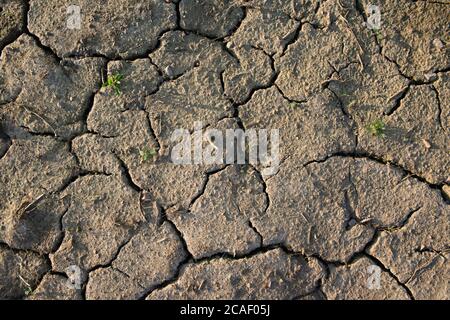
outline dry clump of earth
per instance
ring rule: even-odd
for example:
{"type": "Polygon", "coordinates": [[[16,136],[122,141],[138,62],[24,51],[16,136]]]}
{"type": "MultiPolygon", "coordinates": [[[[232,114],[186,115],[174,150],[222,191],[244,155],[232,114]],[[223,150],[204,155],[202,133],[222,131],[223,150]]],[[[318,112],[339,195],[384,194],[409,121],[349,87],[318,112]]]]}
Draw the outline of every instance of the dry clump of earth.
{"type": "Polygon", "coordinates": [[[78,1],[82,13],[81,29],[67,29],[69,0],[0,0],[0,299],[449,299],[448,282],[449,267],[450,127],[450,5],[444,1],[375,1],[381,7],[382,28],[374,31],[366,26],[368,0],[315,0],[149,0],[78,1]],[[194,121],[201,121],[205,127],[224,129],[280,129],[280,166],[273,176],[263,175],[261,165],[176,165],[170,161],[172,131],[178,128],[194,131],[194,121]],[[382,134],[371,134],[367,129],[375,120],[384,125],[382,134]],[[103,84],[113,75],[120,75],[120,85],[105,88],[103,84]],[[374,269],[379,277],[373,286],[374,269]]]}

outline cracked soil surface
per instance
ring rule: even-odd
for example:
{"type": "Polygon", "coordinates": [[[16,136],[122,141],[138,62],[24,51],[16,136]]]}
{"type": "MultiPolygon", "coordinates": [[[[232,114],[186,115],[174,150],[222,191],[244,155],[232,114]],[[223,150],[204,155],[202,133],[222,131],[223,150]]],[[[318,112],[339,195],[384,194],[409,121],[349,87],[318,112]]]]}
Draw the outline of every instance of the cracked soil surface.
{"type": "Polygon", "coordinates": [[[450,97],[450,3],[446,1],[373,0],[381,9],[382,27],[376,33],[366,27],[368,0],[81,0],[81,29],[66,28],[67,10],[72,0],[0,0],[0,299],[449,299],[450,97]],[[272,176],[264,175],[260,164],[208,164],[176,165],[169,158],[174,145],[170,135],[179,127],[195,133],[198,120],[206,129],[280,129],[280,166],[272,176]],[[121,74],[120,94],[101,86],[113,74],[121,74]],[[383,121],[386,130],[377,138],[366,129],[375,120],[383,121]],[[156,150],[150,161],[142,161],[141,149],[156,150]],[[380,277],[376,287],[370,286],[373,275],[380,277]]]}

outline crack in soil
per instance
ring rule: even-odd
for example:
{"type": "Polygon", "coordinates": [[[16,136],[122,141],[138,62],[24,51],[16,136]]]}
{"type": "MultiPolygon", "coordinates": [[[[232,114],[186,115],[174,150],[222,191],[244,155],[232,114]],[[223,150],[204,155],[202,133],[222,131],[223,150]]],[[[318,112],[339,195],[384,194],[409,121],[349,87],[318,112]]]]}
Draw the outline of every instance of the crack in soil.
{"type": "Polygon", "coordinates": [[[13,140],[4,132],[2,131],[2,127],[0,122],[0,160],[2,160],[6,155],[10,149],[13,144],[13,140]]]}
{"type": "Polygon", "coordinates": [[[129,171],[129,169],[125,162],[113,151],[112,152],[112,153],[115,157],[119,163],[124,180],[127,184],[130,187],[134,190],[140,194],[143,190],[139,185],[134,182],[131,175],[129,171]]]}
{"type": "Polygon", "coordinates": [[[375,155],[365,152],[337,152],[320,159],[313,160],[306,162],[303,166],[305,167],[313,163],[322,163],[333,157],[338,157],[360,159],[368,159],[384,165],[389,165],[401,170],[404,174],[406,176],[414,178],[419,181],[426,184],[429,188],[442,191],[442,188],[446,183],[436,184],[430,182],[425,178],[413,173],[397,163],[393,161],[387,161],[382,158],[380,158],[375,155]]]}
{"type": "Polygon", "coordinates": [[[388,268],[379,260],[373,256],[367,253],[365,253],[365,255],[374,261],[381,269],[389,274],[397,283],[400,286],[404,289],[411,300],[416,300],[412,292],[408,286],[400,281],[398,277],[388,268]]]}
{"type": "MultiPolygon", "coordinates": [[[[112,266],[122,250],[141,230],[149,222],[143,221],[131,231],[129,237],[118,246],[108,263],[95,265],[87,271],[87,278],[83,284],[82,297],[86,300],[86,286],[91,272],[101,268],[111,268],[136,282],[146,292],[139,298],[144,299],[153,292],[178,281],[183,270],[187,265],[222,259],[231,261],[250,258],[279,248],[290,255],[300,255],[308,259],[312,258],[317,259],[326,271],[326,275],[318,280],[313,290],[295,298],[301,298],[319,292],[326,300],[326,296],[322,289],[323,282],[330,276],[330,266],[342,266],[351,264],[361,257],[366,257],[372,260],[404,289],[412,300],[416,299],[407,285],[419,273],[430,265],[417,268],[412,276],[404,283],[400,282],[397,276],[386,266],[368,252],[378,240],[382,232],[394,232],[407,226],[414,215],[423,208],[418,207],[408,212],[399,224],[392,226],[375,227],[369,222],[365,222],[358,218],[348,190],[343,194],[346,213],[346,229],[351,228],[348,223],[352,218],[359,224],[367,225],[373,232],[371,239],[365,244],[363,249],[352,253],[348,261],[326,261],[317,254],[308,255],[290,250],[287,245],[283,243],[264,246],[264,239],[249,217],[248,226],[259,236],[259,247],[247,253],[239,255],[227,253],[217,253],[207,257],[195,259],[190,251],[182,233],[166,214],[167,209],[160,208],[159,226],[165,222],[171,226],[182,245],[186,256],[177,266],[175,275],[150,288],[146,288],[136,279],[119,269],[112,266]]],[[[100,91],[108,70],[108,64],[113,61],[132,61],[146,58],[157,69],[159,80],[154,91],[144,96],[146,98],[157,93],[165,82],[175,81],[193,71],[197,66],[195,65],[176,77],[167,77],[159,66],[155,64],[149,56],[162,47],[161,39],[167,32],[180,31],[197,35],[219,45],[240,66],[241,62],[233,49],[227,46],[229,39],[237,32],[248,17],[248,8],[264,11],[257,6],[252,6],[244,3],[240,7],[243,11],[241,19],[223,36],[215,38],[194,30],[185,29],[181,27],[180,1],[171,2],[175,6],[176,26],[159,32],[156,44],[143,54],[136,54],[125,59],[118,54],[108,56],[95,52],[84,54],[75,54],[61,57],[50,47],[43,44],[40,38],[29,30],[28,16],[30,12],[30,1],[24,1],[25,7],[23,18],[23,28],[4,39],[5,43],[0,49],[0,54],[9,45],[25,34],[31,37],[39,48],[48,56],[61,63],[70,58],[82,59],[95,57],[104,59],[98,85],[98,89],[89,96],[87,105],[79,119],[84,123],[81,131],[66,139],[57,136],[55,132],[33,132],[29,127],[21,126],[27,133],[33,136],[51,137],[67,144],[69,152],[75,159],[76,167],[73,174],[62,183],[52,194],[61,195],[80,178],[93,175],[110,176],[116,174],[84,170],[76,153],[73,149],[73,140],[86,134],[95,134],[103,138],[113,138],[118,136],[108,137],[89,130],[87,124],[89,116],[94,106],[95,98],[100,91]]],[[[370,153],[357,151],[358,141],[358,127],[352,116],[345,107],[343,102],[329,86],[331,81],[339,81],[330,77],[353,65],[362,61],[353,61],[338,70],[330,63],[334,71],[322,85],[322,92],[328,89],[337,99],[342,113],[352,124],[352,130],[355,137],[355,147],[353,152],[336,152],[323,158],[308,161],[303,164],[305,168],[313,163],[322,163],[333,157],[338,157],[369,160],[399,169],[403,174],[425,184],[431,189],[438,190],[446,203],[448,203],[443,190],[445,183],[433,184],[426,179],[406,169],[401,165],[370,153]]],[[[239,104],[227,97],[232,107],[232,116],[225,116],[221,119],[235,119],[240,129],[246,130],[239,112],[240,107],[251,101],[256,91],[270,88],[274,86],[286,101],[303,104],[309,101],[298,101],[288,98],[276,83],[280,71],[276,70],[274,56],[283,57],[299,39],[305,24],[309,24],[315,29],[321,29],[320,25],[274,10],[279,14],[284,15],[300,24],[285,37],[281,53],[268,54],[265,50],[252,44],[252,48],[261,52],[270,59],[271,76],[268,84],[254,87],[239,104]]],[[[408,84],[388,100],[394,104],[389,110],[384,111],[384,115],[391,116],[404,104],[404,100],[413,86],[427,85],[436,94],[439,126],[444,132],[448,131],[442,120],[443,102],[434,83],[439,77],[424,81],[405,74],[397,61],[386,56],[382,45],[374,33],[372,37],[382,57],[387,61],[393,64],[401,76],[408,80],[408,84]]],[[[36,288],[40,285],[45,275],[52,274],[67,277],[66,273],[54,271],[49,255],[58,251],[64,241],[65,235],[63,220],[72,205],[71,200],[59,220],[59,237],[50,253],[44,254],[31,250],[12,249],[8,244],[0,242],[0,246],[18,252],[23,251],[33,252],[46,259],[49,264],[49,270],[40,278],[36,288]]],[[[145,190],[135,182],[125,161],[112,151],[113,156],[118,162],[122,179],[126,185],[143,196],[145,190]]],[[[203,182],[199,190],[191,199],[187,210],[191,210],[196,201],[204,195],[211,176],[220,173],[229,166],[227,165],[204,173],[203,182]]],[[[272,204],[267,188],[267,182],[272,176],[265,181],[259,169],[250,164],[262,185],[266,200],[264,211],[265,215],[272,204]]],[[[149,111],[143,108],[146,115],[149,134],[156,142],[160,154],[163,146],[157,133],[149,111]]],[[[3,133],[0,126],[0,139],[5,141],[0,152],[0,161],[4,158],[14,143],[14,139],[3,133]]],[[[367,17],[361,0],[356,0],[352,6],[365,22],[367,17]]],[[[446,251],[438,251],[432,248],[416,248],[414,252],[425,253],[435,253],[434,259],[438,256],[445,257],[446,251]]],[[[225,93],[224,68],[218,75],[223,96],[225,93]]],[[[349,166],[348,178],[358,201],[359,197],[349,166]]],[[[450,67],[434,70],[435,75],[450,71],[450,67]]],[[[351,26],[346,23],[362,51],[364,52],[351,26]]],[[[319,1],[314,9],[316,17],[323,2],[319,1]]],[[[5,105],[15,101],[18,97],[0,105],[5,105]]],[[[438,1],[427,1],[434,4],[445,4],[438,1]]],[[[146,219],[141,202],[140,211],[146,219]]],[[[289,156],[280,162],[280,166],[286,160],[289,156]]],[[[338,2],[342,9],[346,9],[338,2]]]]}

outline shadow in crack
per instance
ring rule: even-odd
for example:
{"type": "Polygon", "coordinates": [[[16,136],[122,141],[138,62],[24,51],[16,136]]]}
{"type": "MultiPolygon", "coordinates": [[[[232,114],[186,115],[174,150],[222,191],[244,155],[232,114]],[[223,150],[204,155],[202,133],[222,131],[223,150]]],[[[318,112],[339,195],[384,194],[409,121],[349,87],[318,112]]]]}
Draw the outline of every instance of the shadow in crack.
{"type": "Polygon", "coordinates": [[[7,134],[3,132],[1,124],[0,125],[0,160],[6,154],[12,144],[12,140],[11,139],[7,134]]]}

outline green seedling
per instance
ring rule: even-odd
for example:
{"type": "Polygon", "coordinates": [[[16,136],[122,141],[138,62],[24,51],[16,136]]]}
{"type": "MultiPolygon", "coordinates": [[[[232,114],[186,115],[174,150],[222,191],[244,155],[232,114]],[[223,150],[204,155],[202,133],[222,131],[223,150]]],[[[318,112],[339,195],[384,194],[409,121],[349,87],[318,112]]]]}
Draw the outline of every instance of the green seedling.
{"type": "Polygon", "coordinates": [[[120,87],[121,81],[124,77],[123,75],[119,74],[114,74],[109,76],[108,75],[107,81],[102,84],[102,88],[112,88],[116,94],[116,95],[120,95],[121,93],[120,87]]]}
{"type": "Polygon", "coordinates": [[[67,231],[74,234],[80,233],[82,232],[82,228],[79,226],[75,226],[77,227],[72,227],[66,228],[67,231]]]}
{"type": "Polygon", "coordinates": [[[19,274],[19,278],[24,285],[25,286],[24,290],[24,294],[27,296],[29,296],[33,291],[33,290],[28,282],[20,275],[19,274]]]}
{"type": "Polygon", "coordinates": [[[372,29],[372,31],[376,38],[378,42],[381,42],[383,39],[383,37],[381,33],[380,29],[372,29]]]}
{"type": "Polygon", "coordinates": [[[31,287],[26,287],[24,291],[24,294],[27,296],[31,295],[33,291],[31,287]]]}
{"type": "Polygon", "coordinates": [[[157,153],[155,149],[151,148],[145,148],[141,150],[139,150],[140,157],[142,162],[146,162],[152,159],[157,153]]]}
{"type": "Polygon", "coordinates": [[[385,135],[385,125],[383,121],[378,119],[378,120],[373,121],[372,123],[367,126],[367,131],[373,136],[380,137],[384,137],[385,135]]]}

